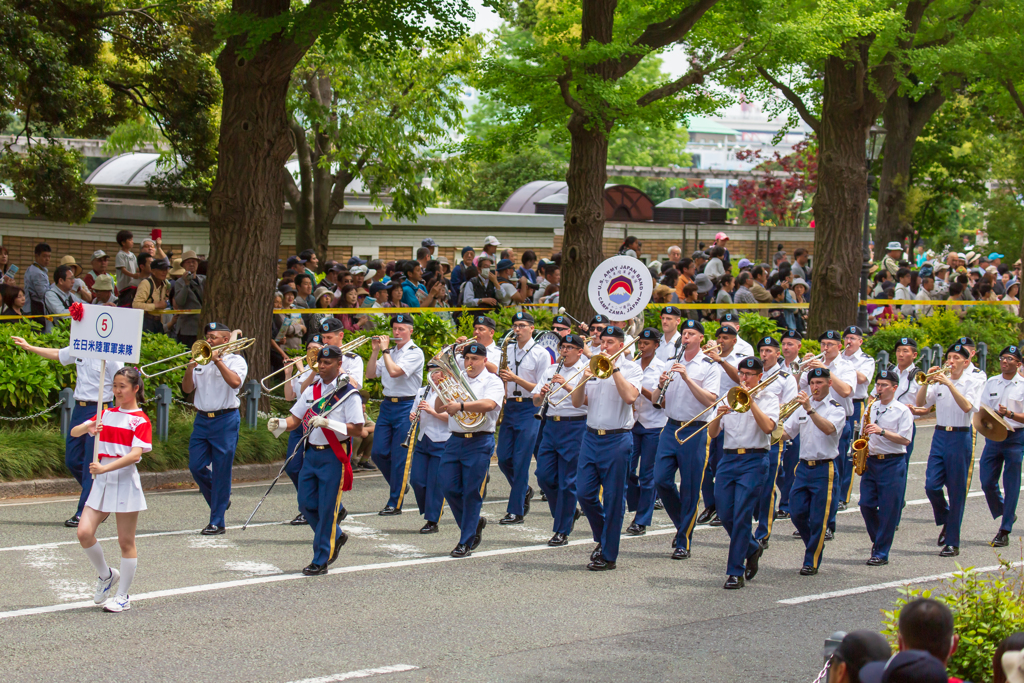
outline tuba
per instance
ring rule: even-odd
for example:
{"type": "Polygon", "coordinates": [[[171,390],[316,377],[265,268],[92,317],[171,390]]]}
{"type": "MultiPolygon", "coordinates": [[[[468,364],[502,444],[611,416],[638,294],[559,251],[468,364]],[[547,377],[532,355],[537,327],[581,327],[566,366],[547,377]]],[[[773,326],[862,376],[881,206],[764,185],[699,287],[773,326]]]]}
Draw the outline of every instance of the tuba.
{"type": "Polygon", "coordinates": [[[864,407],[864,415],[861,424],[860,435],[852,444],[854,472],[858,475],[863,475],[866,470],[866,466],[868,455],[868,445],[869,441],[868,436],[864,433],[864,429],[870,422],[870,413],[873,403],[878,399],[873,395],[866,403],[864,407]]]}
{"type": "MultiPolygon", "coordinates": [[[[469,402],[478,400],[469,385],[463,372],[460,368],[455,357],[455,345],[453,344],[442,349],[431,361],[435,365],[442,376],[441,380],[437,382],[433,379],[433,373],[428,374],[428,381],[444,403],[461,402],[469,402]]],[[[481,413],[457,412],[454,418],[463,428],[469,430],[480,425],[485,419],[485,414],[481,413]]]]}

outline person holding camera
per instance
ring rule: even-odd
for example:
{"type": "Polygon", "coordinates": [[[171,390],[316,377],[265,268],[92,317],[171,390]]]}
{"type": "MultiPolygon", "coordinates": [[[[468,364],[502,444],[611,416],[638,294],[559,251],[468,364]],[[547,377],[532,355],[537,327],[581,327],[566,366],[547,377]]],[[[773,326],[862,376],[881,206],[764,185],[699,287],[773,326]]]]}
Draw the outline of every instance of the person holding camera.
{"type": "MultiPolygon", "coordinates": [[[[199,260],[194,250],[188,250],[181,255],[181,266],[186,272],[172,283],[171,296],[174,308],[178,310],[198,310],[202,308],[205,283],[205,276],[197,274],[199,260]]],[[[189,347],[197,340],[199,325],[199,316],[194,314],[178,315],[177,341],[189,347]]]]}

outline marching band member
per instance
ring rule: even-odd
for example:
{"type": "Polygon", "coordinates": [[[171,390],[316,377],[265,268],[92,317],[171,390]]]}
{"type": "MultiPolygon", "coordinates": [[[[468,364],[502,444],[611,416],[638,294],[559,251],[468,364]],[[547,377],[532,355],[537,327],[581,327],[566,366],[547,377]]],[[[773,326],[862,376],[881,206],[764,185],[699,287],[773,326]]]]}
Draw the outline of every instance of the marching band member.
{"type": "Polygon", "coordinates": [[[984,386],[969,376],[970,353],[965,346],[957,342],[947,350],[946,357],[951,370],[950,376],[939,373],[939,366],[930,368],[929,373],[938,373],[934,377],[935,383],[921,386],[917,395],[917,406],[922,407],[936,406],[936,426],[926,469],[925,491],[931,503],[936,525],[943,527],[937,540],[942,558],[959,555],[960,529],[973,468],[972,415],[978,408],[984,386]],[[943,486],[948,490],[949,502],[943,492],[943,486]]]}
{"type": "MultiPolygon", "coordinates": [[[[820,368],[830,369],[830,397],[842,405],[848,418],[853,414],[853,391],[857,381],[857,373],[856,368],[843,361],[841,351],[841,334],[834,330],[828,330],[819,335],[820,348],[824,356],[823,362],[810,354],[805,355],[804,369],[820,368]]],[[[841,432],[838,448],[840,457],[834,462],[837,472],[836,495],[831,499],[832,505],[825,537],[826,541],[834,539],[835,521],[840,499],[845,492],[840,488],[845,467],[853,467],[847,459],[852,432],[851,426],[848,419],[841,432]]],[[[809,373],[803,372],[800,385],[801,389],[807,393],[809,387],[809,373]]]]}
{"type": "Polygon", "coordinates": [[[1021,483],[1021,464],[1024,447],[1024,379],[1017,374],[1022,362],[1021,349],[1014,344],[1002,350],[999,357],[1001,374],[988,379],[981,397],[982,402],[1005,419],[1014,430],[1002,441],[987,439],[979,463],[981,484],[993,519],[1002,518],[997,534],[989,544],[994,547],[1005,547],[1015,519],[1021,483]],[[1002,472],[1005,501],[999,487],[999,477],[1002,472]]]}
{"type": "MultiPolygon", "coordinates": [[[[336,345],[327,345],[320,349],[318,355],[318,369],[319,381],[306,388],[293,406],[285,422],[288,431],[296,431],[307,422],[309,431],[305,445],[302,469],[299,478],[299,493],[300,507],[314,533],[312,562],[301,571],[308,576],[327,574],[329,564],[334,562],[348,537],[340,527],[343,491],[352,489],[351,439],[363,433],[363,415],[360,399],[345,398],[357,390],[347,382],[347,376],[341,373],[342,353],[336,345]],[[336,410],[330,409],[341,402],[336,410]]],[[[272,417],[267,426],[273,432],[280,427],[280,420],[272,417]]]]}
{"type": "Polygon", "coordinates": [[[846,420],[846,412],[841,403],[831,396],[831,372],[828,368],[816,367],[806,371],[806,382],[810,392],[802,391],[797,395],[801,406],[785,422],[784,431],[788,439],[800,438],[800,459],[795,472],[790,497],[791,519],[806,547],[800,575],[806,576],[818,574],[830,515],[835,506],[833,502],[838,493],[838,480],[836,464],[841,436],[846,420]]]}
{"type": "MultiPolygon", "coordinates": [[[[768,457],[768,471],[760,493],[760,499],[755,516],[758,522],[754,537],[763,548],[767,549],[771,536],[775,514],[775,489],[782,467],[783,442],[781,440],[770,447],[768,457]]],[[[758,341],[757,349],[764,367],[764,375],[765,379],[778,374],[779,378],[765,388],[765,392],[774,394],[780,406],[796,398],[798,391],[796,379],[789,373],[783,370],[780,362],[780,344],[774,338],[767,336],[758,341]]]]}
{"type": "MultiPolygon", "coordinates": [[[[635,424],[632,429],[632,449],[628,472],[626,493],[627,509],[636,513],[626,533],[633,536],[643,536],[652,521],[655,499],[654,468],[659,438],[668,418],[663,409],[655,408],[652,403],[653,395],[667,366],[657,356],[662,338],[661,333],[653,328],[646,328],[640,334],[638,349],[640,354],[639,363],[642,374],[641,394],[634,403],[635,424]]],[[[677,334],[681,345],[682,336],[677,334]]]]}
{"type": "Polygon", "coordinates": [[[739,315],[735,313],[725,313],[719,322],[720,326],[729,327],[735,331],[737,338],[735,350],[741,354],[741,359],[750,356],[756,356],[752,345],[738,336],[740,328],[740,322],[739,315]]]}
{"type": "Polygon", "coordinates": [[[895,372],[900,380],[895,395],[896,400],[906,405],[914,418],[915,422],[912,430],[910,442],[907,447],[905,458],[908,476],[904,480],[904,488],[901,497],[901,506],[897,515],[896,528],[898,530],[905,504],[906,484],[909,479],[909,468],[916,438],[916,420],[928,413],[928,409],[916,407],[916,398],[918,386],[914,380],[916,376],[920,371],[915,364],[918,354],[916,340],[910,337],[903,337],[897,343],[894,350],[894,355],[897,361],[895,372]]]}
{"type": "Polygon", "coordinates": [[[592,319],[585,331],[589,338],[590,343],[584,349],[584,354],[589,360],[593,355],[601,353],[602,348],[601,335],[606,328],[610,323],[609,319],[605,316],[601,314],[596,314],[592,319]]]}
{"type": "MultiPolygon", "coordinates": [[[[97,359],[76,357],[70,346],[59,349],[32,346],[23,338],[12,335],[11,340],[22,349],[46,359],[59,361],[64,366],[76,364],[76,380],[70,424],[77,425],[96,417],[97,411],[96,401],[99,394],[100,369],[103,361],[97,359]]],[[[93,460],[94,436],[85,432],[76,438],[69,433],[65,440],[65,465],[82,488],[75,514],[64,522],[64,526],[73,528],[78,526],[93,483],[89,468],[93,460]]],[[[125,365],[117,361],[107,361],[104,374],[103,407],[107,408],[113,399],[112,387],[114,375],[125,365]]]]}
{"type": "MultiPolygon", "coordinates": [[[[185,394],[195,392],[193,403],[197,411],[189,444],[189,469],[210,509],[209,523],[200,533],[204,535],[225,534],[225,513],[230,503],[232,476],[232,466],[239,435],[240,421],[238,393],[245,381],[248,370],[247,362],[235,352],[224,355],[215,350],[208,365],[199,365],[193,361],[187,364],[182,384],[185,394]]],[[[205,339],[212,346],[227,344],[231,339],[231,329],[222,323],[210,322],[205,326],[205,339]]]]}
{"type": "Polygon", "coordinates": [[[970,361],[966,371],[971,379],[985,385],[988,376],[972,362],[976,354],[976,344],[970,337],[962,336],[956,341],[964,346],[970,355],[970,361]]]}
{"type": "MultiPolygon", "coordinates": [[[[442,513],[443,497],[439,471],[446,444],[451,435],[448,425],[449,417],[447,413],[435,410],[436,391],[427,383],[420,390],[411,418],[419,411],[418,423],[419,427],[410,476],[410,481],[420,514],[427,520],[418,533],[425,534],[438,532],[438,522],[442,513]]],[[[428,372],[433,371],[433,366],[428,365],[428,372]]]]}
{"type": "Polygon", "coordinates": [[[572,322],[567,315],[557,315],[553,318],[552,327],[552,331],[556,333],[560,338],[564,339],[566,335],[570,334],[572,322]]]}
{"type": "MultiPolygon", "coordinates": [[[[357,389],[361,389],[364,383],[364,368],[362,358],[352,351],[343,353],[342,357],[341,372],[349,377],[349,383],[357,389]]],[[[339,319],[332,317],[324,319],[321,323],[320,329],[323,345],[332,345],[341,348],[344,344],[344,325],[339,319]]]]}
{"type": "MultiPolygon", "coordinates": [[[[788,519],[790,515],[790,496],[795,470],[799,460],[799,434],[792,440],[783,439],[782,465],[779,478],[779,505],[776,514],[776,519],[788,519]]],[[[787,329],[781,334],[780,349],[782,357],[779,362],[783,370],[789,373],[797,380],[798,376],[793,372],[794,364],[799,362],[799,353],[802,342],[802,335],[794,329],[787,329]]]]}
{"type": "Polygon", "coordinates": [[[669,305],[663,308],[660,317],[662,332],[656,355],[657,359],[664,364],[668,364],[678,355],[682,345],[682,336],[679,330],[682,315],[682,311],[678,307],[669,305]]]}
{"type": "Polygon", "coordinates": [[[376,337],[371,342],[371,353],[367,367],[367,379],[381,378],[384,396],[375,428],[371,457],[389,485],[389,497],[385,507],[378,514],[384,516],[401,514],[411,462],[407,462],[407,448],[401,447],[410,430],[410,416],[416,396],[422,383],[422,376],[425,359],[423,352],[411,339],[414,328],[413,316],[400,313],[391,320],[392,335],[401,340],[393,348],[387,335],[376,337]]]}
{"type": "MultiPolygon", "coordinates": [[[[752,534],[752,518],[760,503],[761,493],[769,467],[768,459],[770,438],[779,416],[779,402],[777,393],[761,390],[751,396],[748,412],[734,413],[728,405],[719,405],[716,416],[708,427],[710,439],[724,433],[723,455],[718,468],[715,486],[718,513],[730,538],[725,589],[738,589],[744,587],[744,579],[752,580],[758,571],[758,561],[764,549],[752,534]]],[[[760,360],[749,356],[740,362],[738,372],[743,388],[752,389],[761,381],[764,366],[760,360]]]]}
{"type": "Polygon", "coordinates": [[[865,562],[869,566],[881,566],[887,563],[902,504],[902,492],[906,489],[907,467],[905,451],[910,443],[913,431],[913,416],[908,407],[894,398],[900,382],[898,372],[892,368],[880,370],[875,381],[875,390],[879,399],[871,406],[870,422],[861,430],[868,435],[868,456],[865,473],[861,476],[859,505],[872,545],[871,557],[865,562]]]}
{"type": "MultiPolygon", "coordinates": [[[[723,324],[716,332],[715,337],[721,349],[709,353],[708,357],[719,366],[719,390],[723,396],[732,388],[739,385],[738,364],[746,357],[753,354],[752,349],[750,354],[739,350],[739,338],[735,327],[723,324]]],[[[722,455],[724,435],[720,434],[715,438],[708,437],[709,446],[709,458],[703,474],[703,480],[701,484],[701,494],[704,500],[705,508],[697,519],[698,524],[708,523],[714,526],[722,526],[721,521],[716,514],[716,501],[714,491],[714,483],[717,464],[722,455]]]]}
{"type": "MultiPolygon", "coordinates": [[[[298,498],[299,479],[305,452],[295,452],[302,437],[302,430],[292,430],[289,434],[287,445],[286,457],[290,456],[285,465],[285,472],[294,485],[298,498]]],[[[295,402],[312,382],[319,380],[319,375],[313,372],[311,368],[303,368],[302,372],[292,376],[292,364],[285,365],[284,373],[289,381],[284,388],[285,399],[295,402]]],[[[317,334],[312,337],[307,345],[307,351],[311,349],[319,350],[323,345],[321,336],[317,334]]],[[[304,526],[308,523],[300,509],[298,515],[289,522],[294,526],[304,526]]]]}
{"type": "MultiPolygon", "coordinates": [[[[492,318],[484,315],[477,315],[474,319],[473,331],[475,340],[485,348],[487,355],[486,370],[497,375],[501,357],[501,348],[495,344],[494,339],[496,324],[492,318]]],[[[455,343],[462,344],[468,341],[466,337],[459,337],[455,343]]],[[[460,367],[464,369],[462,358],[458,359],[460,367]]]]}
{"type": "Polygon", "coordinates": [[[673,546],[672,559],[687,559],[690,555],[690,542],[696,517],[702,477],[709,458],[709,444],[703,420],[695,421],[681,432],[680,440],[700,432],[681,446],[674,435],[677,429],[713,404],[719,397],[720,374],[713,361],[700,350],[705,337],[703,327],[699,322],[688,320],[680,326],[685,352],[660,379],[667,382],[671,372],[679,375],[667,387],[664,400],[667,423],[660,436],[656,452],[654,474],[656,490],[677,530],[673,546]],[[676,488],[675,475],[678,469],[681,483],[676,488]]]}
{"type": "Polygon", "coordinates": [[[494,432],[505,386],[495,374],[486,371],[486,351],[480,343],[474,341],[463,350],[467,382],[477,401],[443,404],[440,396],[435,399],[435,412],[449,414],[448,426],[452,436],[446,443],[439,470],[443,494],[461,531],[459,542],[450,554],[457,558],[468,557],[480,543],[486,520],[480,516],[484,483],[494,446],[494,432]],[[454,417],[457,412],[483,413],[487,417],[471,431],[467,431],[454,417]]]}
{"type": "Polygon", "coordinates": [[[554,536],[547,542],[551,547],[568,545],[568,538],[578,518],[576,480],[579,454],[587,419],[585,409],[575,407],[569,399],[558,402],[581,381],[581,375],[572,379],[588,363],[582,354],[586,343],[580,335],[566,334],[558,350],[565,357],[561,371],[555,375],[556,366],[548,366],[533,390],[533,404],[539,407],[549,394],[546,420],[554,423],[543,430],[537,452],[536,478],[542,491],[546,496],[552,514],[554,536]]]}
{"type": "Polygon", "coordinates": [[[534,319],[530,313],[519,312],[513,317],[512,330],[517,342],[508,346],[508,368],[498,373],[506,389],[504,419],[502,423],[497,446],[498,467],[511,485],[506,515],[498,522],[503,525],[523,523],[524,516],[528,514],[534,491],[529,485],[529,471],[540,423],[533,417],[538,411],[532,400],[532,393],[543,372],[552,362],[547,351],[533,341],[534,319]]]}
{"type": "Polygon", "coordinates": [[[104,611],[121,612],[131,609],[129,590],[137,568],[136,530],[139,512],[147,509],[136,465],[144,453],[152,450],[152,425],[138,404],[144,399],[143,379],[136,368],[122,368],[115,373],[112,392],[117,400],[117,406],[103,412],[100,426],[95,425],[95,415],[70,430],[77,438],[87,431],[99,440],[99,462],[90,462],[87,476],[95,478],[77,532],[79,542],[97,572],[98,580],[93,602],[104,605],[104,611]],[[97,528],[112,512],[115,513],[118,538],[121,554],[120,571],[107,566],[102,548],[95,536],[97,528]],[[110,590],[121,581],[115,596],[108,600],[110,590]]]}
{"type": "MultiPolygon", "coordinates": [[[[860,349],[863,342],[863,332],[856,326],[848,326],[843,333],[843,341],[844,347],[841,359],[856,368],[856,376],[857,382],[852,394],[853,412],[848,418],[851,436],[858,432],[865,399],[867,398],[868,387],[875,374],[875,360],[860,349]]],[[[840,486],[841,496],[837,507],[841,510],[846,509],[852,494],[853,484],[853,471],[850,455],[846,454],[844,463],[843,476],[840,486]]]]}
{"type": "MultiPolygon", "coordinates": [[[[590,524],[597,547],[591,554],[591,560],[587,567],[591,571],[615,570],[624,511],[624,491],[630,451],[633,416],[631,406],[639,395],[642,384],[642,374],[639,365],[620,356],[615,361],[611,376],[606,379],[593,378],[589,366],[585,369],[581,381],[586,383],[584,390],[572,393],[573,407],[580,408],[587,404],[587,424],[580,450],[577,478],[577,488],[580,505],[590,524]],[[602,486],[604,506],[601,501],[602,486]]],[[[602,352],[610,357],[624,349],[625,333],[620,328],[608,325],[602,333],[602,352]]]]}

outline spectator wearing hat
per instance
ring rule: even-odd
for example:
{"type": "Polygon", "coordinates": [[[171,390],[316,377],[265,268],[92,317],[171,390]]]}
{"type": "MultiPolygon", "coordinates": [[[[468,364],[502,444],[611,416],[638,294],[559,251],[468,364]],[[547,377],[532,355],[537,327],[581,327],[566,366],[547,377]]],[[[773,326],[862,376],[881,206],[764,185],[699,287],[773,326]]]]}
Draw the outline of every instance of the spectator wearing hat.
{"type": "Polygon", "coordinates": [[[76,261],[73,255],[66,255],[60,259],[59,265],[68,265],[73,269],[74,277],[71,292],[85,303],[92,303],[92,294],[89,288],[81,277],[83,269],[76,261]]]}
{"type": "Polygon", "coordinates": [[[901,244],[897,241],[892,241],[887,244],[887,254],[882,260],[881,266],[886,271],[895,279],[900,267],[900,261],[903,254],[903,250],[901,244]]]}
{"type": "Polygon", "coordinates": [[[940,368],[934,365],[928,372],[935,372],[935,382],[921,386],[916,397],[918,408],[935,406],[937,427],[933,436],[926,471],[925,491],[932,506],[935,522],[941,529],[938,539],[941,557],[953,557],[959,555],[960,531],[973,464],[972,415],[978,409],[984,385],[974,379],[968,369],[971,355],[966,345],[957,342],[946,351],[946,364],[952,369],[949,376],[939,373],[940,368]],[[943,487],[948,491],[949,502],[943,492],[943,487]]]}
{"type": "Polygon", "coordinates": [[[497,256],[497,247],[501,246],[501,244],[495,236],[487,236],[484,241],[484,245],[481,254],[473,262],[479,269],[479,258],[484,255],[487,255],[490,259],[492,263],[496,263],[498,259],[497,256]]]}
{"type": "Polygon", "coordinates": [[[731,258],[727,246],[727,244],[730,238],[724,232],[720,232],[715,235],[713,246],[721,247],[724,253],[722,257],[724,266],[726,271],[727,272],[731,270],[731,258]]]}
{"type": "Polygon", "coordinates": [[[166,259],[157,259],[150,264],[150,274],[138,284],[137,291],[132,304],[133,308],[146,311],[143,322],[143,330],[154,333],[163,333],[164,329],[159,315],[151,315],[147,312],[161,312],[168,308],[169,288],[167,280],[170,264],[166,259]]]}
{"type": "Polygon", "coordinates": [[[981,484],[993,519],[1002,519],[996,535],[990,544],[994,547],[1006,547],[1016,514],[1021,478],[1021,457],[1024,450],[1024,379],[1018,373],[1022,363],[1021,349],[1014,344],[1002,349],[999,358],[1000,374],[988,379],[980,397],[983,404],[1006,420],[1013,429],[1003,441],[997,441],[987,438],[979,463],[981,484]],[[998,484],[1002,475],[1005,500],[998,484]]]}
{"type": "Polygon", "coordinates": [[[891,657],[891,649],[886,639],[879,633],[867,630],[857,630],[845,635],[837,648],[830,656],[828,662],[829,672],[828,683],[860,683],[859,673],[864,666],[872,662],[885,662],[891,657]]]}
{"type": "Polygon", "coordinates": [[[91,263],[92,270],[85,274],[82,279],[87,288],[91,291],[93,286],[98,276],[106,274],[109,262],[109,257],[103,250],[97,250],[92,254],[91,263]]]}
{"type": "Polygon", "coordinates": [[[530,301],[530,295],[529,280],[524,277],[513,283],[514,269],[514,262],[509,259],[502,259],[497,264],[495,268],[497,280],[496,291],[499,305],[504,306],[519,304],[530,301]]]}
{"type": "MultiPolygon", "coordinates": [[[[174,308],[178,310],[200,310],[203,305],[206,276],[198,274],[199,261],[195,251],[187,250],[181,255],[181,267],[184,272],[171,286],[170,293],[174,308]]],[[[189,347],[196,341],[199,329],[199,315],[193,314],[178,314],[177,340],[189,347]]]]}
{"type": "Polygon", "coordinates": [[[95,278],[92,289],[93,295],[93,299],[92,303],[95,305],[116,306],[116,298],[113,293],[114,287],[113,279],[111,275],[104,273],[95,278]]]}
{"type": "MultiPolygon", "coordinates": [[[[754,538],[764,549],[768,547],[774,525],[774,520],[777,500],[775,495],[776,483],[782,468],[783,444],[781,440],[772,439],[767,460],[767,472],[761,487],[756,516],[758,524],[754,532],[754,538]]],[[[778,379],[766,387],[766,391],[775,394],[780,406],[796,398],[798,391],[797,378],[782,368],[780,343],[769,335],[760,339],[757,344],[758,355],[763,365],[763,376],[767,378],[779,374],[778,379]]]]}
{"type": "Polygon", "coordinates": [[[472,270],[467,270],[466,274],[469,279],[464,283],[462,293],[462,305],[472,308],[498,308],[497,276],[493,269],[492,257],[483,253],[477,260],[477,265],[472,266],[472,270]]]}
{"type": "MultiPolygon", "coordinates": [[[[647,527],[651,525],[656,495],[654,470],[659,438],[667,422],[667,417],[663,408],[655,408],[653,403],[661,378],[667,366],[657,355],[661,348],[662,333],[651,327],[641,331],[638,346],[639,356],[636,360],[642,372],[641,392],[634,404],[636,421],[632,429],[632,447],[627,479],[626,496],[627,510],[635,513],[626,533],[635,536],[645,535],[647,527]]],[[[678,339],[681,347],[681,335],[677,334],[678,339]]]]}

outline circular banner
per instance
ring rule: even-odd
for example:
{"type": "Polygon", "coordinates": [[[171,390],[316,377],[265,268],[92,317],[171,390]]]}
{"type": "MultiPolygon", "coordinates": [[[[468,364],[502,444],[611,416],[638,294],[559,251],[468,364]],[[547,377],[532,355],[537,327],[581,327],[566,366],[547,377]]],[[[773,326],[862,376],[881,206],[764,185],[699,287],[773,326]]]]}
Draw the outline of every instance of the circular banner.
{"type": "Polygon", "coordinates": [[[615,322],[629,320],[643,314],[644,309],[653,296],[654,283],[650,271],[642,261],[633,257],[624,255],[617,255],[603,261],[595,270],[590,279],[588,289],[589,300],[597,313],[605,315],[615,322]]]}

